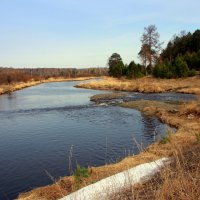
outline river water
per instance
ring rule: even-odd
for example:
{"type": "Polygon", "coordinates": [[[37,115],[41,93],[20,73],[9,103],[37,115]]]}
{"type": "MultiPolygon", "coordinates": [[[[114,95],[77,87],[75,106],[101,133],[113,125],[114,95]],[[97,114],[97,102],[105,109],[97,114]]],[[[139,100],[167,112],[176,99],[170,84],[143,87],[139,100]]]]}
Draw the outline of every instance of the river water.
{"type": "MultiPolygon", "coordinates": [[[[135,140],[144,147],[147,146],[166,132],[167,126],[163,124],[156,118],[146,116],[136,110],[123,108],[111,105],[106,106],[96,105],[89,101],[89,97],[93,95],[107,92],[76,88],[72,87],[79,82],[61,82],[57,83],[49,83],[43,84],[12,93],[0,96],[0,199],[14,199],[21,192],[27,191],[33,188],[53,183],[49,175],[56,178],[70,174],[77,164],[84,166],[98,166],[117,161],[128,155],[138,153],[138,149],[135,140]]],[[[131,93],[128,97],[135,99],[178,100],[195,98],[191,95],[173,94],[145,94],[131,93]]]]}

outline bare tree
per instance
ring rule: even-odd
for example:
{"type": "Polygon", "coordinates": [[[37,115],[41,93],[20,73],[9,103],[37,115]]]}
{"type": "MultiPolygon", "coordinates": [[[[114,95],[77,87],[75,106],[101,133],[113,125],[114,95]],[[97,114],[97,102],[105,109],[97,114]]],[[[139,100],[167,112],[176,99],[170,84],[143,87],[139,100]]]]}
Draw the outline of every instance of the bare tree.
{"type": "MultiPolygon", "coordinates": [[[[147,67],[148,61],[149,61],[151,56],[150,52],[150,48],[148,44],[143,44],[139,53],[138,54],[142,62],[142,66],[143,64],[145,66],[145,70],[147,67]]],[[[147,75],[147,71],[146,70],[146,75],[147,75]]]]}
{"type": "Polygon", "coordinates": [[[141,38],[141,42],[142,44],[140,52],[138,54],[144,65],[147,68],[148,65],[152,66],[158,58],[161,50],[161,45],[164,44],[159,41],[160,36],[155,25],[149,25],[149,26],[144,28],[144,32],[141,38]]]}

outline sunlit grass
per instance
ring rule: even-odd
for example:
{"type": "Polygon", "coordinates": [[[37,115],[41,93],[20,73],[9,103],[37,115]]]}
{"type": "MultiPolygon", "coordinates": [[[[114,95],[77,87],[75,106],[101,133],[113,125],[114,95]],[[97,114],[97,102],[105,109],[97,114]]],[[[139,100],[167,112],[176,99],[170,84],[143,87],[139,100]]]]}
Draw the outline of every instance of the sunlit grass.
{"type": "Polygon", "coordinates": [[[77,87],[92,89],[109,90],[127,91],[142,92],[151,93],[172,92],[170,91],[176,92],[187,93],[200,94],[200,78],[198,77],[193,77],[182,79],[161,79],[149,77],[145,77],[136,79],[128,80],[130,79],[118,79],[109,77],[105,77],[103,80],[97,81],[91,81],[87,83],[80,83],[77,87]]]}

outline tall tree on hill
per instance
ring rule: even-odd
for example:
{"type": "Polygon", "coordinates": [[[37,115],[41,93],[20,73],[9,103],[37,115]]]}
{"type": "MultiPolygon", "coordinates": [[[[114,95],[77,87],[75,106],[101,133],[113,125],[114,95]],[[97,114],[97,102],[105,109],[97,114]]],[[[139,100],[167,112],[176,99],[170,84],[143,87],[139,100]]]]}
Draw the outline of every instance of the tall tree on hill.
{"type": "Polygon", "coordinates": [[[111,76],[119,78],[120,77],[123,75],[125,69],[121,56],[117,53],[113,53],[109,59],[108,61],[109,69],[109,73],[111,76]]]}
{"type": "Polygon", "coordinates": [[[138,54],[142,62],[147,69],[148,64],[151,68],[152,67],[154,63],[155,63],[159,56],[161,50],[161,46],[162,44],[159,40],[160,36],[155,25],[149,25],[149,26],[144,28],[144,32],[141,38],[141,43],[142,43],[140,52],[138,54]]]}

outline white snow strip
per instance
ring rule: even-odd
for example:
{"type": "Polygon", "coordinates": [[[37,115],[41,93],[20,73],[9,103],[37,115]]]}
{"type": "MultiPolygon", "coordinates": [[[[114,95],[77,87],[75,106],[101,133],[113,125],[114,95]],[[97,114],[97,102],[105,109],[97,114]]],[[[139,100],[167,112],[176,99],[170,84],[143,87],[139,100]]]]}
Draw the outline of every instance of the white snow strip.
{"type": "Polygon", "coordinates": [[[131,186],[136,183],[143,182],[141,181],[147,180],[160,170],[160,168],[164,166],[166,162],[170,162],[169,158],[163,158],[150,163],[148,163],[142,164],[130,169],[104,179],[93,184],[85,187],[71,194],[66,196],[59,200],[104,200],[109,199],[109,196],[114,193],[119,192],[123,189],[131,186]]]}

